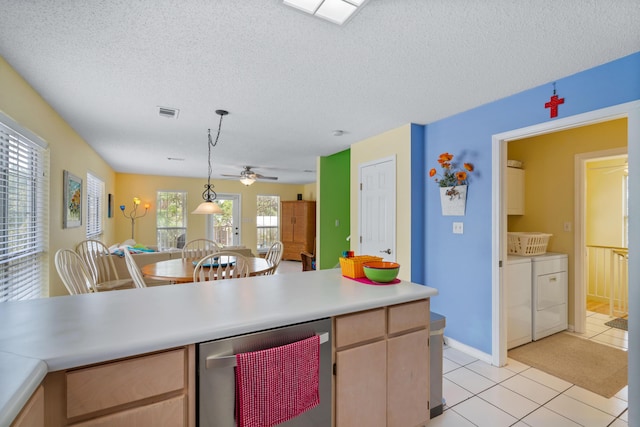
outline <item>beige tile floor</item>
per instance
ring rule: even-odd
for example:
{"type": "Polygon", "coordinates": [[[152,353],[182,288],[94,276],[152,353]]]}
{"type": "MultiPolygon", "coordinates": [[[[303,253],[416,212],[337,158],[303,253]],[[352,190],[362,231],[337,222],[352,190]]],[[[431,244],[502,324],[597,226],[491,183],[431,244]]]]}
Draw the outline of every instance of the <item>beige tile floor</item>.
{"type": "MultiPolygon", "coordinates": [[[[507,426],[525,427],[600,426],[626,427],[628,402],[626,386],[610,400],[582,388],[511,359],[505,367],[497,368],[446,345],[443,354],[443,396],[446,402],[443,414],[431,420],[430,427],[455,427],[478,426],[498,427],[507,426]]],[[[587,333],[576,335],[627,350],[627,332],[605,326],[610,317],[588,311],[587,333]]]]}

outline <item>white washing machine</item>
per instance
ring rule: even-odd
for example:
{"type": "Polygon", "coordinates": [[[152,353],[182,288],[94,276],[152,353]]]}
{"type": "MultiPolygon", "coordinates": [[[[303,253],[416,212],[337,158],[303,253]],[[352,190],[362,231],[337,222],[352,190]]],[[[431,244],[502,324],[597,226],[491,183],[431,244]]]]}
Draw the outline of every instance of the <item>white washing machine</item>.
{"type": "Polygon", "coordinates": [[[531,257],[533,298],[532,315],[532,337],[534,341],[568,328],[568,254],[548,253],[542,255],[531,257]]]}
{"type": "Polygon", "coordinates": [[[507,348],[510,349],[515,347],[532,341],[532,277],[531,258],[512,255],[508,255],[505,274],[505,281],[504,286],[507,304],[507,348]]]}

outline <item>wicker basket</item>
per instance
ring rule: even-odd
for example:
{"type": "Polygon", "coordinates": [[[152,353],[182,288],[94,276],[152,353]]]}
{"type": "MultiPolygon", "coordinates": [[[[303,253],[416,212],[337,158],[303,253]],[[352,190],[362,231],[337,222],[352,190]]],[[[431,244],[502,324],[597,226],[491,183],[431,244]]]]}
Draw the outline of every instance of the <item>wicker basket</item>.
{"type": "Polygon", "coordinates": [[[549,234],[536,232],[508,232],[508,254],[524,256],[542,255],[546,252],[549,239],[553,234],[549,234]]]}
{"type": "Polygon", "coordinates": [[[346,258],[342,257],[339,258],[342,274],[342,275],[347,277],[354,278],[358,278],[365,277],[363,266],[364,263],[374,261],[382,261],[383,257],[364,255],[346,258]]]}

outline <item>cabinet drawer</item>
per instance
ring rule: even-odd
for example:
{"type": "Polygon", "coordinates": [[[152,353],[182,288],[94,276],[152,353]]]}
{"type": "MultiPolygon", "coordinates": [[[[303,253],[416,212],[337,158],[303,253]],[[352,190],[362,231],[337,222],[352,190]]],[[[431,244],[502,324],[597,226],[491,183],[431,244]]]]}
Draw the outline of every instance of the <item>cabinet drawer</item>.
{"type": "Polygon", "coordinates": [[[169,427],[182,426],[186,425],[185,404],[185,396],[178,396],[178,397],[144,406],[135,408],[73,425],[75,427],[100,427],[123,426],[142,426],[169,427]]]}
{"type": "Polygon", "coordinates": [[[178,390],[183,390],[186,386],[186,380],[185,376],[187,355],[185,348],[176,350],[84,368],[66,373],[67,395],[67,417],[70,418],[82,415],[178,390]]]}
{"type": "Polygon", "coordinates": [[[389,334],[393,334],[421,327],[425,327],[429,324],[430,312],[429,300],[421,300],[418,301],[402,304],[389,307],[388,332],[389,334]]]}
{"type": "Polygon", "coordinates": [[[381,308],[337,317],[335,323],[335,342],[336,348],[342,347],[378,338],[383,338],[385,335],[385,309],[381,308]]]}

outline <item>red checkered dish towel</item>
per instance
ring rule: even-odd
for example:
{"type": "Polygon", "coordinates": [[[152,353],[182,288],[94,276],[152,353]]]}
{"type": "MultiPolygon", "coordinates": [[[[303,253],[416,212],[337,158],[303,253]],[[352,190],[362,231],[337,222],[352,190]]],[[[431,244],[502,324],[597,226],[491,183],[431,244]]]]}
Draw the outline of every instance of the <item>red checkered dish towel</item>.
{"type": "Polygon", "coordinates": [[[267,427],[279,424],[297,416],[319,404],[319,352],[320,340],[318,335],[300,341],[282,346],[254,352],[237,354],[236,387],[237,423],[238,427],[267,427]]]}

